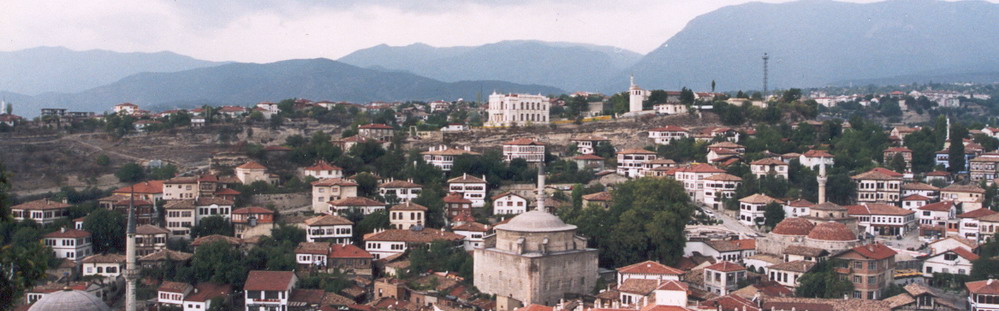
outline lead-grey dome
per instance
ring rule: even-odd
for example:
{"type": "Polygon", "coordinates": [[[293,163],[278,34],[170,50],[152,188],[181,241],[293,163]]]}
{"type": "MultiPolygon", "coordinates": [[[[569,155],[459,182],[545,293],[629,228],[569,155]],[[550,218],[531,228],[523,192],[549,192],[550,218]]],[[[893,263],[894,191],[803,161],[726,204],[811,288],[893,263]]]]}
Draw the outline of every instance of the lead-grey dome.
{"type": "Polygon", "coordinates": [[[555,215],[541,211],[535,210],[526,212],[514,217],[507,223],[496,226],[496,230],[501,230],[519,232],[554,232],[574,230],[578,227],[565,223],[555,215]]]}
{"type": "Polygon", "coordinates": [[[76,290],[65,290],[49,293],[44,296],[30,307],[27,311],[111,311],[110,307],[99,298],[87,292],[76,290]]]}

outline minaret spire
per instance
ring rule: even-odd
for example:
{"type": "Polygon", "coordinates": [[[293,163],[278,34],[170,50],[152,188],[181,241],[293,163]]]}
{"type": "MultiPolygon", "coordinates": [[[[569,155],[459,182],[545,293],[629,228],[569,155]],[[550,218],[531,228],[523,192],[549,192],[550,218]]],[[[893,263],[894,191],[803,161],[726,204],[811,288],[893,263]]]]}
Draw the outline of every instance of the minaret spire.
{"type": "Polygon", "coordinates": [[[821,204],[826,202],[826,184],[827,180],[825,158],[820,156],[820,163],[819,174],[817,178],[818,186],[818,200],[817,204],[821,204]]]}
{"type": "Polygon", "coordinates": [[[136,247],[135,243],[136,227],[135,209],[134,200],[135,202],[134,183],[130,191],[130,198],[128,214],[127,227],[126,256],[126,269],[125,273],[126,283],[126,292],[125,311],[137,311],[136,300],[136,282],[139,272],[136,266],[136,247]]]}

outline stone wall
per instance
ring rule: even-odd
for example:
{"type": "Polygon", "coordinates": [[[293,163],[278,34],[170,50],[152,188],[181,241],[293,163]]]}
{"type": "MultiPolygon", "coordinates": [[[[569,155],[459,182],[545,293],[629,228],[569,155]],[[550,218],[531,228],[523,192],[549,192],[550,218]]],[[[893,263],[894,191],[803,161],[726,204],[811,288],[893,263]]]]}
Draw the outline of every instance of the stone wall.
{"type": "Polygon", "coordinates": [[[266,206],[269,204],[273,204],[278,211],[287,210],[309,205],[310,203],[311,197],[310,193],[301,193],[273,194],[262,194],[254,195],[251,200],[251,205],[266,206]]]}

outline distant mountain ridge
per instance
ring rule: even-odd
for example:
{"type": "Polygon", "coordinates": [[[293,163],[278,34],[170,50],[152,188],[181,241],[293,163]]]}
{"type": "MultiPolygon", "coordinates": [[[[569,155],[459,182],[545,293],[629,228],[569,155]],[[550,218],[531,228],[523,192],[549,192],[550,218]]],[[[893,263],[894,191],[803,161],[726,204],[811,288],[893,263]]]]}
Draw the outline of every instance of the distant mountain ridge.
{"type": "Polygon", "coordinates": [[[689,87],[699,91],[709,89],[712,80],[716,80],[720,91],[744,89],[762,89],[763,53],[769,53],[769,89],[795,87],[816,87],[843,81],[873,79],[945,71],[950,75],[955,68],[964,68],[969,72],[993,72],[999,70],[995,55],[999,55],[999,27],[994,27],[999,19],[999,4],[977,1],[950,2],[926,0],[897,0],[862,4],[815,0],[779,4],[751,3],[725,7],[695,18],[686,27],[628,70],[606,81],[604,91],[622,91],[628,88],[627,73],[634,73],[639,85],[648,89],[689,87]]]}
{"type": "Polygon", "coordinates": [[[477,80],[500,80],[518,83],[552,85],[571,91],[582,90],[592,90],[601,86],[602,78],[615,74],[637,62],[642,55],[634,52],[614,47],[574,43],[521,40],[511,40],[471,47],[434,47],[421,43],[395,47],[384,44],[356,51],[337,60],[360,67],[384,70],[405,71],[444,81],[477,80]]]}
{"type": "Polygon", "coordinates": [[[327,59],[302,59],[263,64],[235,63],[170,73],[142,73],[133,75],[107,85],[76,93],[47,93],[22,99],[22,103],[15,102],[15,114],[36,116],[40,107],[58,107],[81,111],[108,111],[115,103],[132,102],[142,107],[187,108],[205,105],[250,105],[262,101],[271,101],[294,97],[315,100],[349,101],[359,103],[375,101],[435,100],[474,99],[481,91],[484,98],[491,91],[551,94],[559,94],[565,91],[550,86],[517,84],[500,81],[466,81],[447,83],[408,73],[379,71],[361,68],[327,59]]]}
{"type": "Polygon", "coordinates": [[[225,63],[200,60],[170,52],[144,53],[124,53],[101,50],[75,51],[61,47],[38,47],[29,49],[9,52],[0,52],[0,86],[0,90],[30,95],[34,95],[46,92],[76,92],[111,83],[130,75],[143,72],[172,72],[219,65],[225,63]]]}

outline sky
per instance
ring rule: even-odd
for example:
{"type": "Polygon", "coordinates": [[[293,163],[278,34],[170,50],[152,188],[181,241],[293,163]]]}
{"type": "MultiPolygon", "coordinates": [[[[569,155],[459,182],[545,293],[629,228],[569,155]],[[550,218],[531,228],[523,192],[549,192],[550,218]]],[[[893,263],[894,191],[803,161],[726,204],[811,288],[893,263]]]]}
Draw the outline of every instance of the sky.
{"type": "MultiPolygon", "coordinates": [[[[211,61],[269,62],[300,58],[339,58],[357,50],[381,44],[396,46],[424,43],[434,46],[472,46],[507,40],[536,40],[574,42],[614,46],[645,54],[658,47],[697,16],[725,6],[750,2],[742,0],[535,0],[449,1],[404,0],[395,1],[359,0],[247,0],[243,1],[157,0],[122,1],[118,0],[5,0],[0,3],[0,51],[12,51],[41,46],[61,46],[76,50],[101,49],[122,52],[148,52],[169,51],[211,61]]],[[[780,0],[769,0],[763,2],[784,2],[780,0]]]]}

